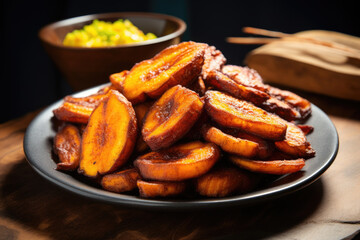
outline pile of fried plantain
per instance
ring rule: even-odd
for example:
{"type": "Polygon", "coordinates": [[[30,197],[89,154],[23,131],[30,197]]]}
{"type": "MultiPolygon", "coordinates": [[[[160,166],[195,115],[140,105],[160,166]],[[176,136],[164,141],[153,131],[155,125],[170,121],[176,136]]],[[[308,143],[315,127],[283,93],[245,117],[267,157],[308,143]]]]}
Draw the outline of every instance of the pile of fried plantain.
{"type": "Polygon", "coordinates": [[[183,42],[165,49],[152,58],[138,63],[130,69],[109,75],[110,84],[104,87],[94,94],[79,98],[67,96],[61,106],[53,110],[54,117],[62,123],[55,136],[53,148],[58,160],[57,169],[63,171],[76,171],[87,178],[96,180],[104,190],[119,193],[129,193],[145,198],[179,197],[191,194],[208,197],[224,197],[251,191],[260,185],[265,174],[282,175],[299,171],[304,167],[306,159],[314,157],[315,151],[305,137],[314,130],[312,126],[296,124],[296,120],[305,120],[311,113],[311,103],[298,95],[264,84],[259,74],[254,70],[247,67],[226,65],[226,59],[219,49],[203,43],[183,42]]]}

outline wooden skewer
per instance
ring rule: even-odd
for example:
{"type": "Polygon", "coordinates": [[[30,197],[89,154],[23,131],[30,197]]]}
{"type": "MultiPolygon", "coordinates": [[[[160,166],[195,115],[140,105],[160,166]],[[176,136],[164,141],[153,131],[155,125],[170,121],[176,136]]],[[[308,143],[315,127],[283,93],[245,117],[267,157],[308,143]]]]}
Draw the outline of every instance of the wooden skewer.
{"type": "Polygon", "coordinates": [[[263,38],[245,37],[229,37],[225,40],[230,43],[243,44],[265,44],[270,43],[276,41],[280,40],[279,39],[271,38],[263,38]]]}
{"type": "Polygon", "coordinates": [[[309,42],[320,45],[348,52],[357,57],[358,59],[360,55],[360,51],[342,44],[307,37],[297,36],[296,35],[262,29],[250,27],[244,27],[243,30],[246,33],[267,36],[273,38],[254,38],[234,37],[230,37],[226,40],[231,43],[242,44],[265,44],[279,40],[289,40],[296,41],[309,42]]]}
{"type": "Polygon", "coordinates": [[[325,46],[330,47],[331,47],[346,51],[353,52],[354,50],[357,51],[356,49],[350,48],[342,44],[335,43],[308,37],[296,36],[292,34],[289,34],[275,31],[271,31],[263,29],[250,27],[244,27],[243,30],[246,33],[274,37],[281,38],[285,38],[291,40],[295,40],[300,39],[298,40],[306,41],[325,46]]]}
{"type": "Polygon", "coordinates": [[[243,32],[251,34],[267,36],[272,37],[281,38],[293,36],[290,34],[288,34],[280,32],[267,30],[258,28],[250,27],[244,27],[243,30],[243,32]]]}

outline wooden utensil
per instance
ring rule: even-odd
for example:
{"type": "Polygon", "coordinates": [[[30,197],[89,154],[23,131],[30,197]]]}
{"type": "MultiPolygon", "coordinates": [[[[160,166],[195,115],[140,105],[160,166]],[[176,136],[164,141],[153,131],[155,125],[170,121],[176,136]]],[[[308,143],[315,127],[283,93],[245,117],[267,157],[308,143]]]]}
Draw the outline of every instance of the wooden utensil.
{"type": "Polygon", "coordinates": [[[320,30],[315,30],[305,31],[294,34],[289,34],[253,28],[244,28],[244,32],[255,34],[268,36],[268,38],[228,38],[227,40],[232,43],[245,44],[266,44],[249,53],[246,57],[245,64],[259,72],[266,82],[273,83],[340,98],[360,101],[360,38],[336,32],[320,30]]]}

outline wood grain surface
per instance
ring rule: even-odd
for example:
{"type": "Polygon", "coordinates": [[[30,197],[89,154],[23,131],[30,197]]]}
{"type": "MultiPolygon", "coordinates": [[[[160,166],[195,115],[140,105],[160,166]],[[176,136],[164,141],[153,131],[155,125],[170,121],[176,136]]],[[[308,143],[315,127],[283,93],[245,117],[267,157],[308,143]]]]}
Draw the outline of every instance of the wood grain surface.
{"type": "Polygon", "coordinates": [[[26,161],[22,147],[23,136],[27,126],[38,112],[31,113],[21,118],[0,125],[0,239],[135,239],[180,239],[184,240],[195,239],[353,239],[359,238],[360,224],[360,110],[357,102],[345,101],[313,94],[300,93],[328,113],[339,133],[340,145],[338,156],[333,164],[318,181],[304,189],[279,199],[255,205],[206,211],[179,211],[167,212],[135,209],[93,201],[68,192],[50,183],[35,172],[26,161]]]}

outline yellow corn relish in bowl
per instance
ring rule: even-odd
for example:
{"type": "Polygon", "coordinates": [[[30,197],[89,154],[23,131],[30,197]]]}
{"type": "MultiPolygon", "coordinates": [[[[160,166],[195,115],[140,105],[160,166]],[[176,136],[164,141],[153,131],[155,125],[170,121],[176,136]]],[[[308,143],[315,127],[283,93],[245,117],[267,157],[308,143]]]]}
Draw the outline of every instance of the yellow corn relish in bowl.
{"type": "Polygon", "coordinates": [[[163,14],[140,12],[116,12],[114,13],[105,13],[88,15],[71,18],[48,24],[40,29],[39,34],[39,38],[46,52],[55,65],[74,91],[78,91],[109,82],[109,76],[113,73],[131,69],[137,63],[143,60],[152,58],[156,54],[170,45],[178,44],[187,27],[184,21],[176,17],[163,14]]]}
{"type": "Polygon", "coordinates": [[[119,19],[114,22],[103,21],[96,19],[90,24],[85,26],[81,29],[77,29],[67,34],[64,39],[63,44],[67,46],[84,47],[96,47],[113,46],[132,43],[141,42],[158,38],[155,34],[150,32],[146,34],[136,26],[128,19],[119,19]]]}

